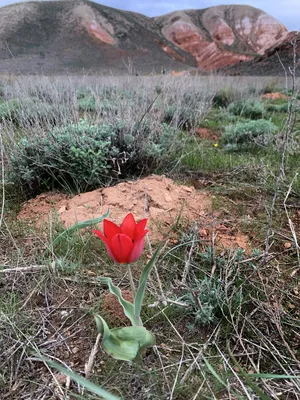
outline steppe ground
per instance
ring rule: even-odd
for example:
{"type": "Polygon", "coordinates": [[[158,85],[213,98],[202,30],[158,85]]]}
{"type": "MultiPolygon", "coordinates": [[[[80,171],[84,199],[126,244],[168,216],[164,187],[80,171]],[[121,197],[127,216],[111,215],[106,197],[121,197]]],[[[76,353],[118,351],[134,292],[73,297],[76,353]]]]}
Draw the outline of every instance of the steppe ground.
{"type": "MultiPolygon", "coordinates": [[[[99,397],[50,367],[39,358],[41,354],[88,378],[108,391],[124,399],[183,399],[300,399],[300,251],[299,247],[300,219],[300,192],[299,159],[300,153],[299,82],[292,77],[287,80],[274,77],[171,76],[73,77],[1,76],[0,81],[0,121],[2,170],[0,231],[0,399],[94,399],[99,397]],[[148,285],[142,315],[146,327],[156,335],[156,344],[139,360],[129,363],[112,359],[98,346],[92,365],[86,367],[97,337],[93,314],[102,314],[112,327],[127,324],[126,318],[107,299],[107,288],[96,278],[109,275],[122,290],[129,290],[129,281],[124,266],[114,264],[107,255],[104,247],[88,228],[61,235],[66,229],[58,218],[59,210],[50,217],[36,213],[37,219],[22,219],[19,212],[28,206],[27,201],[43,193],[35,207],[45,198],[55,210],[55,199],[147,177],[152,174],[165,175],[177,189],[179,184],[187,186],[198,196],[204,195],[211,200],[205,214],[191,220],[179,211],[172,221],[165,222],[163,215],[151,224],[157,225],[163,236],[163,247],[148,285]]],[[[141,269],[159,243],[151,238],[151,231],[143,255],[133,266],[134,280],[138,281],[141,269]]],[[[137,199],[137,208],[148,201],[137,199]]]]}

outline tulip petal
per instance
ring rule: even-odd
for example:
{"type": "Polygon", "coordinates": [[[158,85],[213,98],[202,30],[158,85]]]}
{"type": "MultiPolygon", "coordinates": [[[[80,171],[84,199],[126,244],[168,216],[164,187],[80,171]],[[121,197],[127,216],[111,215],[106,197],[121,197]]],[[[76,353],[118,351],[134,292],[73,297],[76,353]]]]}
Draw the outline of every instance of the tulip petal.
{"type": "Polygon", "coordinates": [[[132,239],[134,238],[134,233],[136,228],[136,224],[135,219],[132,213],[128,213],[130,214],[127,214],[122,223],[120,227],[122,232],[123,233],[132,239]]]}
{"type": "Polygon", "coordinates": [[[147,223],[148,219],[146,218],[144,219],[143,219],[137,223],[135,228],[134,237],[133,237],[135,241],[144,233],[145,227],[147,223]]]}
{"type": "Polygon", "coordinates": [[[128,263],[131,263],[135,261],[140,257],[142,252],[144,248],[145,240],[145,236],[148,231],[145,231],[145,234],[144,234],[135,241],[131,252],[128,259],[128,263]]]}
{"type": "Polygon", "coordinates": [[[108,254],[110,258],[114,260],[114,261],[118,261],[114,254],[113,253],[112,248],[111,250],[110,244],[108,240],[103,234],[101,231],[97,230],[93,230],[94,235],[95,234],[101,239],[105,246],[108,254]]]}
{"type": "Polygon", "coordinates": [[[104,218],[103,225],[104,234],[109,241],[113,238],[112,237],[119,233],[122,233],[120,227],[111,221],[104,218]]]}
{"type": "Polygon", "coordinates": [[[132,239],[126,235],[122,233],[120,234],[116,234],[112,239],[110,245],[111,245],[111,249],[115,256],[117,261],[121,263],[129,264],[129,257],[132,251],[133,247],[132,239]]]}

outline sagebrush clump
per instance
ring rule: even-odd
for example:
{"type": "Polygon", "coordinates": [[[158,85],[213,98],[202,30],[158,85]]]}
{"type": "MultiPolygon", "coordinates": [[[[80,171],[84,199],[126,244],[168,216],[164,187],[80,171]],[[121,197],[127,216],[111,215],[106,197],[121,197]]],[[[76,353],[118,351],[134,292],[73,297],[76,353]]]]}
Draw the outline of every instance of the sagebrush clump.
{"type": "Polygon", "coordinates": [[[176,142],[176,131],[171,127],[164,124],[158,124],[154,130],[146,121],[132,129],[128,128],[124,122],[120,120],[116,125],[105,122],[97,124],[91,124],[86,120],[82,120],[77,124],[73,124],[60,128],[56,128],[50,131],[42,138],[37,135],[21,139],[11,156],[12,174],[12,180],[20,182],[27,191],[36,193],[42,190],[58,187],[68,188],[79,192],[108,184],[118,177],[132,176],[143,173],[147,173],[157,167],[162,161],[167,162],[171,150],[176,142]]]}
{"type": "Polygon", "coordinates": [[[16,122],[16,117],[17,111],[19,107],[19,103],[15,100],[13,99],[1,104],[0,105],[0,122],[2,122],[6,120],[8,120],[12,122],[16,122]]]}
{"type": "Polygon", "coordinates": [[[258,119],[262,117],[263,115],[264,110],[263,106],[259,101],[255,100],[249,100],[245,101],[236,101],[230,104],[227,109],[229,113],[234,115],[252,119],[258,119]]]}
{"type": "Polygon", "coordinates": [[[222,136],[222,142],[225,143],[227,150],[245,150],[249,149],[249,145],[254,146],[266,146],[270,144],[274,139],[274,135],[278,130],[277,126],[270,121],[262,119],[258,119],[260,120],[256,120],[245,122],[241,122],[234,125],[230,125],[225,128],[225,131],[222,136]]]}
{"type": "Polygon", "coordinates": [[[231,87],[226,89],[224,87],[216,92],[213,98],[213,105],[218,107],[225,108],[232,102],[234,101],[236,94],[231,87]]]}

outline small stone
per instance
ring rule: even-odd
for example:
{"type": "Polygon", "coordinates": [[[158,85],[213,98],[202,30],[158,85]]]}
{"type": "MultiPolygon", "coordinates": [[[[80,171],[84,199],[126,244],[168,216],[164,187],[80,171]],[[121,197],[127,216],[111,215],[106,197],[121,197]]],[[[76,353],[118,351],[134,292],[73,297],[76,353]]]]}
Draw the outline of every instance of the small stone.
{"type": "Polygon", "coordinates": [[[74,354],[77,354],[78,353],[80,349],[78,347],[74,347],[72,350],[73,355],[74,354]]]}
{"type": "Polygon", "coordinates": [[[203,236],[207,237],[208,235],[208,234],[207,230],[203,229],[199,229],[201,230],[199,232],[200,236],[203,236]]]}

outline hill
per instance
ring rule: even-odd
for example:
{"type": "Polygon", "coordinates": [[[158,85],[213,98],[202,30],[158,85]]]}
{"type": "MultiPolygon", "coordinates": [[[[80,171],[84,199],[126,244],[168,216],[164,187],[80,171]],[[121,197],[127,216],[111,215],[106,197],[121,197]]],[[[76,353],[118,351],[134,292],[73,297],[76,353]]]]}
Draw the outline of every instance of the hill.
{"type": "Polygon", "coordinates": [[[196,59],[198,68],[210,71],[222,67],[244,61],[250,60],[259,54],[264,54],[265,50],[272,46],[279,41],[286,37],[288,31],[284,25],[266,13],[259,9],[253,7],[241,5],[223,5],[200,10],[192,10],[175,12],[159,17],[155,19],[163,35],[170,41],[184,50],[191,53],[196,59]]]}
{"type": "Polygon", "coordinates": [[[294,50],[293,42],[297,43],[295,47],[296,61],[299,68],[300,62],[300,35],[296,32],[290,32],[286,37],[267,50],[264,54],[256,57],[251,61],[242,63],[220,70],[220,72],[232,75],[271,75],[275,76],[284,75],[286,71],[289,75],[289,68],[293,68],[294,50]]]}
{"type": "Polygon", "coordinates": [[[159,72],[172,69],[179,70],[197,67],[204,71],[210,71],[242,61],[251,60],[259,54],[264,54],[265,50],[284,39],[288,30],[277,20],[260,10],[253,7],[237,5],[211,7],[203,10],[179,11],[155,18],[149,18],[143,15],[111,8],[86,0],[64,0],[52,1],[18,3],[0,8],[0,72],[8,72],[28,74],[37,73],[53,74],[66,72],[71,73],[85,72],[118,73],[132,72],[144,73],[159,72]]]}
{"type": "Polygon", "coordinates": [[[0,8],[0,71],[30,73],[53,73],[89,71],[95,71],[119,73],[126,72],[129,58],[135,69],[144,72],[159,71],[163,68],[183,68],[196,66],[193,56],[185,52],[166,40],[159,32],[151,19],[139,14],[119,10],[104,6],[85,0],[78,0],[72,1],[64,1],[26,2],[0,8]]]}

